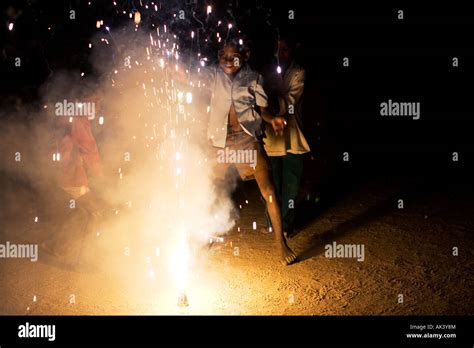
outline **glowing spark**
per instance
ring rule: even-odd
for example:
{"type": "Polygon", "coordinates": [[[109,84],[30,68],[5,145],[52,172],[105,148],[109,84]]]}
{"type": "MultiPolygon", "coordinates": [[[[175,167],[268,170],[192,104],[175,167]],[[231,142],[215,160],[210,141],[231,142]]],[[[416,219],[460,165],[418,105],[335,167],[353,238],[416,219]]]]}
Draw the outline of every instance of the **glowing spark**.
{"type": "Polygon", "coordinates": [[[187,92],[186,95],[186,102],[187,104],[191,104],[192,102],[192,94],[191,92],[187,92]]]}
{"type": "Polygon", "coordinates": [[[83,71],[81,74],[81,76],[82,78],[85,74],[83,71]]]}
{"type": "Polygon", "coordinates": [[[191,31],[191,38],[194,39],[194,35],[195,35],[194,31],[191,31]]]}
{"type": "Polygon", "coordinates": [[[230,29],[234,26],[233,25],[229,23],[228,25],[228,29],[230,29]]]}
{"type": "Polygon", "coordinates": [[[183,102],[183,98],[184,98],[183,92],[179,91],[181,92],[178,92],[177,97],[178,97],[178,101],[181,103],[183,102]]]}
{"type": "Polygon", "coordinates": [[[207,6],[207,15],[208,15],[212,12],[212,8],[209,4],[209,6],[207,6]]]}
{"type": "Polygon", "coordinates": [[[239,39],[239,45],[243,45],[243,40],[241,39],[239,39]]]}
{"type": "Polygon", "coordinates": [[[34,220],[35,223],[38,222],[38,217],[36,216],[34,220]]]}
{"type": "Polygon", "coordinates": [[[92,48],[92,44],[90,42],[88,46],[90,48],[92,48]]]}
{"type": "Polygon", "coordinates": [[[278,66],[277,69],[277,73],[280,74],[281,74],[282,70],[280,66],[278,66]]]}
{"type": "Polygon", "coordinates": [[[97,20],[96,24],[96,28],[98,28],[98,30],[101,26],[101,21],[99,20],[97,20]]]}
{"type": "Polygon", "coordinates": [[[102,125],[104,124],[104,118],[105,117],[101,116],[99,118],[99,124],[102,125]]]}
{"type": "Polygon", "coordinates": [[[134,22],[137,26],[141,21],[141,16],[140,12],[136,11],[134,15],[134,22]]]}
{"type": "Polygon", "coordinates": [[[8,26],[9,31],[12,31],[14,26],[13,22],[12,24],[11,22],[8,26]]]}
{"type": "Polygon", "coordinates": [[[253,222],[253,230],[256,230],[257,229],[257,225],[256,222],[253,222]]]}
{"type": "Polygon", "coordinates": [[[36,302],[37,299],[35,294],[33,297],[33,302],[36,302]]]}

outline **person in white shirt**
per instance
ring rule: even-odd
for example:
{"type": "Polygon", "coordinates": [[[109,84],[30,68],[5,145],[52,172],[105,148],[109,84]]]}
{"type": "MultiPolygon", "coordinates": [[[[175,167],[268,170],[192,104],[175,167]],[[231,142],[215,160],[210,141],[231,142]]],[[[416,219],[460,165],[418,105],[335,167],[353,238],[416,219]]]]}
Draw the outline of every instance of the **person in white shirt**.
{"type": "Polygon", "coordinates": [[[247,64],[250,52],[248,48],[237,40],[231,40],[220,50],[218,56],[219,62],[218,66],[209,68],[205,72],[207,84],[211,91],[210,114],[207,135],[216,152],[216,163],[214,167],[214,175],[218,178],[223,178],[229,166],[235,166],[243,180],[254,175],[266,203],[275,234],[275,239],[282,264],[287,265],[293,263],[297,258],[288,246],[283,232],[280,208],[269,169],[268,160],[260,140],[262,133],[262,120],[269,124],[276,136],[281,136],[286,126],[286,120],[282,117],[274,117],[267,112],[267,97],[263,88],[263,80],[260,74],[252,70],[247,64]],[[246,161],[236,161],[239,163],[229,163],[229,161],[219,161],[219,154],[226,152],[235,154],[244,149],[246,154],[256,154],[256,162],[250,163],[243,163],[246,161]]]}

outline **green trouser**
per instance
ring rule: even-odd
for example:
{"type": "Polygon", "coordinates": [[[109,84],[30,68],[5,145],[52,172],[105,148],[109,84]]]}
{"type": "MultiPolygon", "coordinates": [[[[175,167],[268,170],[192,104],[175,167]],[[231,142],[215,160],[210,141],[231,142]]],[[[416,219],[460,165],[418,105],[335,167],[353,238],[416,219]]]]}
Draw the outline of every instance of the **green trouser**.
{"type": "Polygon", "coordinates": [[[271,164],[273,179],[279,202],[280,202],[281,213],[283,222],[283,230],[291,233],[294,227],[295,213],[295,201],[298,194],[301,179],[303,171],[304,156],[303,154],[297,155],[289,153],[284,156],[274,156],[269,158],[271,164]]]}

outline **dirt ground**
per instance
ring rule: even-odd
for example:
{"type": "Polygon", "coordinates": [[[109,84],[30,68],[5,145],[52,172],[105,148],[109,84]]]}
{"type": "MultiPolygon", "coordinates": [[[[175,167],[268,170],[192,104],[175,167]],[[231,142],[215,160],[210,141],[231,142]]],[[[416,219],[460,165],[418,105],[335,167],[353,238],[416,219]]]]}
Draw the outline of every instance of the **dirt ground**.
{"type": "MultiPolygon", "coordinates": [[[[38,315],[220,314],[267,315],[437,315],[474,314],[473,276],[474,262],[472,192],[462,185],[435,189],[421,180],[401,178],[377,178],[354,186],[339,199],[322,207],[306,202],[307,225],[288,242],[299,257],[299,262],[286,268],[279,264],[273,248],[273,234],[264,234],[259,230],[264,224],[264,208],[254,182],[245,183],[244,191],[249,203],[243,204],[237,224],[222,242],[198,250],[187,287],[188,307],[177,308],[178,293],[167,285],[167,276],[158,265],[155,277],[146,277],[146,268],[136,267],[118,252],[116,257],[104,260],[103,265],[116,264],[115,268],[74,269],[40,253],[38,262],[22,259],[0,259],[0,314],[7,315],[33,314],[38,315]],[[324,246],[334,241],[340,244],[364,244],[365,258],[361,263],[354,258],[326,258],[324,246]],[[404,198],[404,209],[398,209],[397,204],[399,198],[404,198]],[[453,256],[453,247],[459,247],[459,256],[453,256]],[[258,223],[258,229],[253,231],[253,221],[258,223]],[[404,301],[399,303],[401,293],[404,301]]],[[[22,206],[10,206],[0,233],[0,241],[21,242],[52,227],[46,223],[34,222],[35,210],[22,206]]],[[[18,196],[28,194],[19,191],[18,196]]],[[[94,242],[93,237],[85,244],[94,242]]]]}

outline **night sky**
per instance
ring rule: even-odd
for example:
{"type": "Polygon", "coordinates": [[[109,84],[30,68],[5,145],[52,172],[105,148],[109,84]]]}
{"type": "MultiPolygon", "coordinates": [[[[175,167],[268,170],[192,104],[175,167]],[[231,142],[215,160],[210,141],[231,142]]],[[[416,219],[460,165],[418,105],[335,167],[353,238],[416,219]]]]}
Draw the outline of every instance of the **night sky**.
{"type": "MultiPolygon", "coordinates": [[[[259,68],[272,59],[273,39],[277,32],[290,32],[298,38],[301,48],[298,55],[308,74],[305,96],[305,120],[315,136],[310,141],[324,144],[325,138],[334,136],[341,149],[358,153],[366,166],[373,162],[374,156],[385,164],[398,163],[389,169],[403,171],[405,160],[422,170],[428,168],[445,169],[446,163],[438,156],[447,156],[454,151],[460,151],[472,163],[471,121],[472,108],[468,86],[473,72],[473,49],[469,38],[473,28],[472,17],[461,7],[443,7],[433,5],[425,8],[401,7],[386,5],[325,5],[295,1],[290,4],[283,2],[237,1],[233,2],[217,1],[214,5],[215,18],[230,18],[230,12],[253,45],[251,65],[259,68]],[[421,102],[422,116],[418,122],[380,119],[379,104],[389,98],[421,102]],[[350,67],[343,67],[343,57],[350,57],[350,67]],[[451,65],[453,57],[459,57],[459,66],[455,68],[451,65]],[[397,19],[398,9],[404,10],[404,20],[397,19]],[[290,9],[297,15],[293,20],[287,19],[290,9]]],[[[62,70],[74,70],[85,71],[89,80],[101,79],[90,62],[90,50],[86,48],[96,32],[95,21],[99,18],[105,19],[112,31],[117,30],[128,20],[128,16],[117,16],[117,8],[130,9],[134,5],[129,1],[117,1],[117,7],[110,1],[93,1],[91,6],[85,1],[31,1],[2,1],[2,39],[1,94],[38,104],[38,88],[55,72],[62,70]],[[13,58],[22,56],[22,68],[15,68],[13,58]],[[73,8],[76,12],[76,20],[70,20],[67,13],[73,8]],[[9,31],[7,25],[14,22],[14,30],[9,31]]],[[[193,2],[165,6],[169,14],[181,9],[192,12],[193,2]]],[[[178,32],[186,32],[197,23],[189,20],[174,23],[178,32]]],[[[140,30],[147,30],[153,20],[144,16],[140,30]]],[[[210,58],[215,57],[213,45],[204,45],[203,50],[207,49],[210,58]]],[[[189,35],[183,35],[183,47],[189,49],[189,35]]],[[[110,55],[120,54],[110,49],[110,55]]],[[[160,20],[161,12],[154,20],[160,20]]],[[[321,150],[325,146],[315,146],[321,150]]]]}

